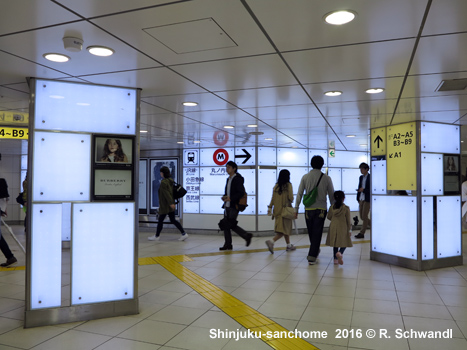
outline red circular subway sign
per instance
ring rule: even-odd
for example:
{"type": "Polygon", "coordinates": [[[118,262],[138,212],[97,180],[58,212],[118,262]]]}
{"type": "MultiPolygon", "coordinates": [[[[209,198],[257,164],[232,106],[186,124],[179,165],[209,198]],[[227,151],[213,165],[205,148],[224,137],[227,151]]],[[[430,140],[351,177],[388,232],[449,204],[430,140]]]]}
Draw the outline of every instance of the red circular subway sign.
{"type": "Polygon", "coordinates": [[[224,149],[217,149],[213,154],[213,159],[216,165],[222,166],[226,164],[228,162],[229,158],[228,152],[224,149]]]}
{"type": "Polygon", "coordinates": [[[213,139],[215,144],[219,146],[223,146],[227,143],[229,138],[229,134],[227,132],[221,131],[216,131],[214,134],[213,139]]]}

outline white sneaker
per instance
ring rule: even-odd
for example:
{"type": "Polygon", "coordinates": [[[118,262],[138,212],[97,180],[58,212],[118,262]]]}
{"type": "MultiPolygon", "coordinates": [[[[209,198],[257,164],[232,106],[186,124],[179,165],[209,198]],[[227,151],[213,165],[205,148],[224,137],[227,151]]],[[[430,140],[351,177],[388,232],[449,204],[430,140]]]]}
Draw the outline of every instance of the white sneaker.
{"type": "Polygon", "coordinates": [[[158,241],[160,240],[160,236],[158,237],[155,235],[151,236],[149,236],[148,239],[150,241],[158,241]]]}
{"type": "Polygon", "coordinates": [[[178,240],[179,241],[183,241],[187,239],[188,238],[188,234],[186,233],[182,235],[181,236],[178,240]]]}

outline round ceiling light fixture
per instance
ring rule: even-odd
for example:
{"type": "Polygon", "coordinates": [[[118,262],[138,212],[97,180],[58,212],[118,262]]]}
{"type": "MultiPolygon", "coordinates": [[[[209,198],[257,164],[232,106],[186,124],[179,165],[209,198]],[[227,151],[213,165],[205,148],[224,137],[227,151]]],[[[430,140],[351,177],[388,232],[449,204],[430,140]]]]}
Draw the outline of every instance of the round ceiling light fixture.
{"type": "Polygon", "coordinates": [[[324,93],[327,96],[331,96],[331,97],[335,96],[339,96],[342,95],[342,91],[328,91],[324,93]]]}
{"type": "Polygon", "coordinates": [[[346,137],[351,138],[353,138],[357,136],[355,135],[346,135],[346,137]]]}
{"type": "Polygon", "coordinates": [[[196,106],[199,104],[196,102],[192,102],[189,101],[181,103],[185,106],[194,107],[192,106],[196,106]]]}
{"type": "Polygon", "coordinates": [[[115,52],[113,49],[107,47],[101,46],[91,46],[87,47],[88,52],[94,55],[103,57],[110,56],[115,52]]]}
{"type": "Polygon", "coordinates": [[[54,53],[47,53],[43,55],[43,57],[50,61],[57,62],[61,63],[66,62],[70,60],[70,57],[67,56],[62,54],[54,53]]]}
{"type": "Polygon", "coordinates": [[[224,126],[223,127],[223,128],[228,129],[234,129],[234,126],[230,125],[226,125],[224,126]]]}
{"type": "Polygon", "coordinates": [[[248,125],[247,126],[247,127],[252,128],[256,128],[259,126],[256,124],[250,124],[248,125]]]}
{"type": "Polygon", "coordinates": [[[274,139],[271,138],[266,138],[263,140],[270,141],[274,139]]]}
{"type": "Polygon", "coordinates": [[[323,16],[324,21],[329,24],[336,25],[342,25],[350,22],[356,18],[357,14],[356,12],[349,10],[339,10],[337,11],[333,11],[328,13],[323,16]]]}
{"type": "Polygon", "coordinates": [[[184,142],[182,141],[178,141],[177,144],[184,144],[184,142]]]}
{"type": "Polygon", "coordinates": [[[365,92],[369,94],[376,94],[381,93],[386,89],[382,88],[369,88],[371,89],[367,89],[365,92]]]}

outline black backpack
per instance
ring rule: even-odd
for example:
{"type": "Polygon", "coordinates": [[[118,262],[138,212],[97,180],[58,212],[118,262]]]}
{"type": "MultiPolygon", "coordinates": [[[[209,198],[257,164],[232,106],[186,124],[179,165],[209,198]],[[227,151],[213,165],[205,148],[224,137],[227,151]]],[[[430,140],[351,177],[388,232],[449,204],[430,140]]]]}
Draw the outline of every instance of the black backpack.
{"type": "Polygon", "coordinates": [[[177,200],[179,199],[186,195],[187,191],[186,189],[185,189],[179,184],[175,182],[174,181],[173,190],[173,197],[176,203],[180,202],[177,200]]]}

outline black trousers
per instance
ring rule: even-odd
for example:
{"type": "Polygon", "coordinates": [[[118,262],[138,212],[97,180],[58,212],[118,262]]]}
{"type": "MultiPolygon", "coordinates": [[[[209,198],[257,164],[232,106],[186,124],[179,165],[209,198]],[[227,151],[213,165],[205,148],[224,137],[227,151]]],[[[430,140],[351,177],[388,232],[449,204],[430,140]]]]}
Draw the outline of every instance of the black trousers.
{"type": "Polygon", "coordinates": [[[310,261],[315,261],[319,254],[322,236],[324,224],[326,218],[327,210],[319,209],[313,210],[305,210],[305,217],[310,244],[307,260],[310,261]]]}
{"type": "Polygon", "coordinates": [[[224,216],[229,222],[231,228],[228,228],[224,230],[224,235],[225,241],[224,246],[232,246],[232,240],[231,229],[246,241],[248,237],[248,233],[243,229],[236,224],[239,211],[234,208],[226,207],[228,208],[225,208],[224,216]]]}
{"type": "Polygon", "coordinates": [[[164,219],[168,214],[171,224],[175,225],[175,226],[182,234],[184,231],[184,230],[182,226],[179,222],[175,220],[175,212],[171,212],[167,214],[160,214],[159,217],[156,234],[156,236],[159,236],[161,231],[162,231],[164,219]]]}
{"type": "Polygon", "coordinates": [[[14,256],[9,247],[2,234],[0,229],[0,249],[1,251],[4,255],[6,259],[9,259],[13,257],[14,256]]]}

